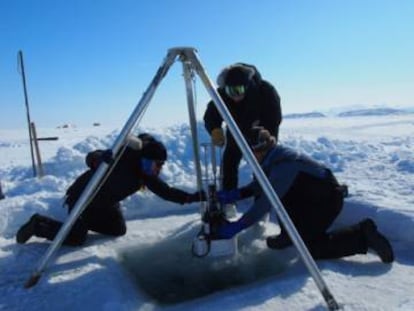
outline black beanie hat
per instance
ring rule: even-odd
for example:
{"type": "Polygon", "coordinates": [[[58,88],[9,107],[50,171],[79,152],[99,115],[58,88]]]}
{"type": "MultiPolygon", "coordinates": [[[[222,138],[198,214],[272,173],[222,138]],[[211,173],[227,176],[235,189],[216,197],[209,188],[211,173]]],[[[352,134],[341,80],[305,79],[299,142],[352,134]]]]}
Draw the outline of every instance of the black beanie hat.
{"type": "Polygon", "coordinates": [[[224,84],[230,86],[237,86],[242,85],[247,86],[249,85],[254,74],[254,70],[248,67],[244,66],[237,65],[230,68],[226,74],[224,84]]]}
{"type": "Polygon", "coordinates": [[[143,143],[142,153],[141,151],[142,157],[152,160],[165,161],[166,161],[167,157],[167,152],[165,146],[160,142],[154,139],[155,140],[151,140],[145,141],[143,143]]]}

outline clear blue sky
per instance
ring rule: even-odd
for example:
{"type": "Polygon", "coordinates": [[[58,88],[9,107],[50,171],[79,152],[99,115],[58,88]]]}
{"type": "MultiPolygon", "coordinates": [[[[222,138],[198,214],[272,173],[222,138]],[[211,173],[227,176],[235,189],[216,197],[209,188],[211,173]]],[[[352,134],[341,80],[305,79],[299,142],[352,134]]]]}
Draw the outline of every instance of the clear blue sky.
{"type": "MultiPolygon", "coordinates": [[[[26,127],[24,101],[21,78],[17,70],[17,51],[23,50],[32,118],[38,127],[53,127],[66,123],[88,125],[94,122],[123,124],[141,97],[169,49],[178,46],[191,46],[196,48],[207,72],[214,81],[221,68],[233,62],[242,61],[256,64],[265,79],[272,82],[280,93],[284,113],[312,111],[347,105],[365,105],[414,106],[414,1],[385,0],[319,0],[297,1],[255,0],[212,0],[208,1],[172,0],[167,1],[107,0],[0,0],[0,128],[26,127]]],[[[185,90],[181,75],[181,63],[176,63],[151,103],[143,122],[152,124],[187,119],[185,90]]],[[[201,119],[207,96],[197,80],[197,115],[201,119]]]]}

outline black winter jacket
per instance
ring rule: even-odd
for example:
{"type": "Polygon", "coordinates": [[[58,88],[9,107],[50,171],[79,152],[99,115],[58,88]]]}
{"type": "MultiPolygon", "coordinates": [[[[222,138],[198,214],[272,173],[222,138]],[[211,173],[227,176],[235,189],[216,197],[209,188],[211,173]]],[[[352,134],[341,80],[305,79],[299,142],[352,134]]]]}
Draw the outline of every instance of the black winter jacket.
{"type": "MultiPolygon", "coordinates": [[[[171,187],[157,176],[150,176],[143,173],[141,169],[141,159],[140,152],[127,147],[125,151],[97,194],[89,205],[98,205],[103,208],[110,207],[139,190],[145,186],[157,195],[166,200],[182,204],[187,202],[189,194],[187,192],[171,187]]],[[[71,209],[75,203],[93,175],[99,163],[100,157],[104,151],[98,150],[88,154],[88,158],[92,157],[99,160],[87,164],[93,166],[78,177],[72,185],[68,189],[66,193],[67,197],[66,202],[71,209]]]]}
{"type": "MultiPolygon", "coordinates": [[[[253,125],[258,125],[262,126],[270,132],[274,136],[278,139],[278,130],[282,119],[280,98],[275,88],[268,81],[262,80],[254,83],[248,89],[244,99],[236,104],[230,97],[226,95],[222,88],[217,89],[219,93],[232,116],[245,138],[248,138],[249,132],[253,125]],[[259,124],[255,124],[258,120],[259,124]]],[[[205,128],[210,134],[213,129],[222,127],[223,120],[215,106],[213,101],[210,101],[204,115],[205,128]]],[[[229,130],[227,135],[230,135],[229,130]]]]}

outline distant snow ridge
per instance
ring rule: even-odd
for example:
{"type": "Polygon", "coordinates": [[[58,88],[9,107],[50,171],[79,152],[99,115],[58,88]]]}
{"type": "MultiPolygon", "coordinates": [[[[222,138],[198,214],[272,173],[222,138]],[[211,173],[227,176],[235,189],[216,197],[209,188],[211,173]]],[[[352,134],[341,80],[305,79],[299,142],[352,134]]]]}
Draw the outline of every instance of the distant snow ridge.
{"type": "Polygon", "coordinates": [[[336,116],[342,117],[363,116],[374,116],[395,115],[408,113],[406,111],[398,109],[388,108],[376,108],[372,109],[364,109],[348,111],[340,113],[336,116]]]}
{"type": "Polygon", "coordinates": [[[403,108],[399,109],[383,107],[365,108],[357,108],[359,109],[349,107],[349,109],[332,109],[323,113],[318,111],[303,113],[292,113],[283,115],[283,119],[296,119],[319,118],[324,118],[328,116],[346,117],[367,116],[375,116],[398,115],[402,115],[414,113],[414,108],[403,108]]]}
{"type": "Polygon", "coordinates": [[[283,116],[283,118],[288,119],[308,118],[322,118],[327,116],[322,113],[318,112],[311,112],[309,113],[297,113],[287,114],[283,116]]]}

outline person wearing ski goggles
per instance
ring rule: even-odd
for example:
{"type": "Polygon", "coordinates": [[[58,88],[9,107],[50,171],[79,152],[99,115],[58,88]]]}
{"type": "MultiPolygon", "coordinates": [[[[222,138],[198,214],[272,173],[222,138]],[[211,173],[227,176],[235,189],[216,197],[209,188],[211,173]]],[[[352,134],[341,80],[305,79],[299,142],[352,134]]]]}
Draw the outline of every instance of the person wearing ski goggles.
{"type": "MultiPolygon", "coordinates": [[[[270,132],[277,140],[279,128],[282,118],[280,103],[280,98],[274,86],[269,82],[263,79],[255,66],[244,63],[236,63],[223,69],[218,76],[217,80],[218,88],[218,92],[236,124],[245,139],[254,124],[262,126],[270,132]]],[[[223,119],[216,107],[214,102],[210,101],[204,114],[204,121],[206,130],[210,134],[212,143],[216,146],[220,147],[224,147],[222,158],[222,183],[221,188],[228,190],[238,187],[238,170],[240,162],[242,158],[242,154],[233,136],[227,129],[226,124],[223,128],[223,119]]],[[[236,210],[235,205],[229,203],[225,208],[225,212],[230,217],[235,216],[236,210]]]]}
{"type": "Polygon", "coordinates": [[[224,88],[226,95],[230,97],[233,101],[238,102],[242,100],[246,94],[247,86],[243,85],[226,85],[224,88]]]}

